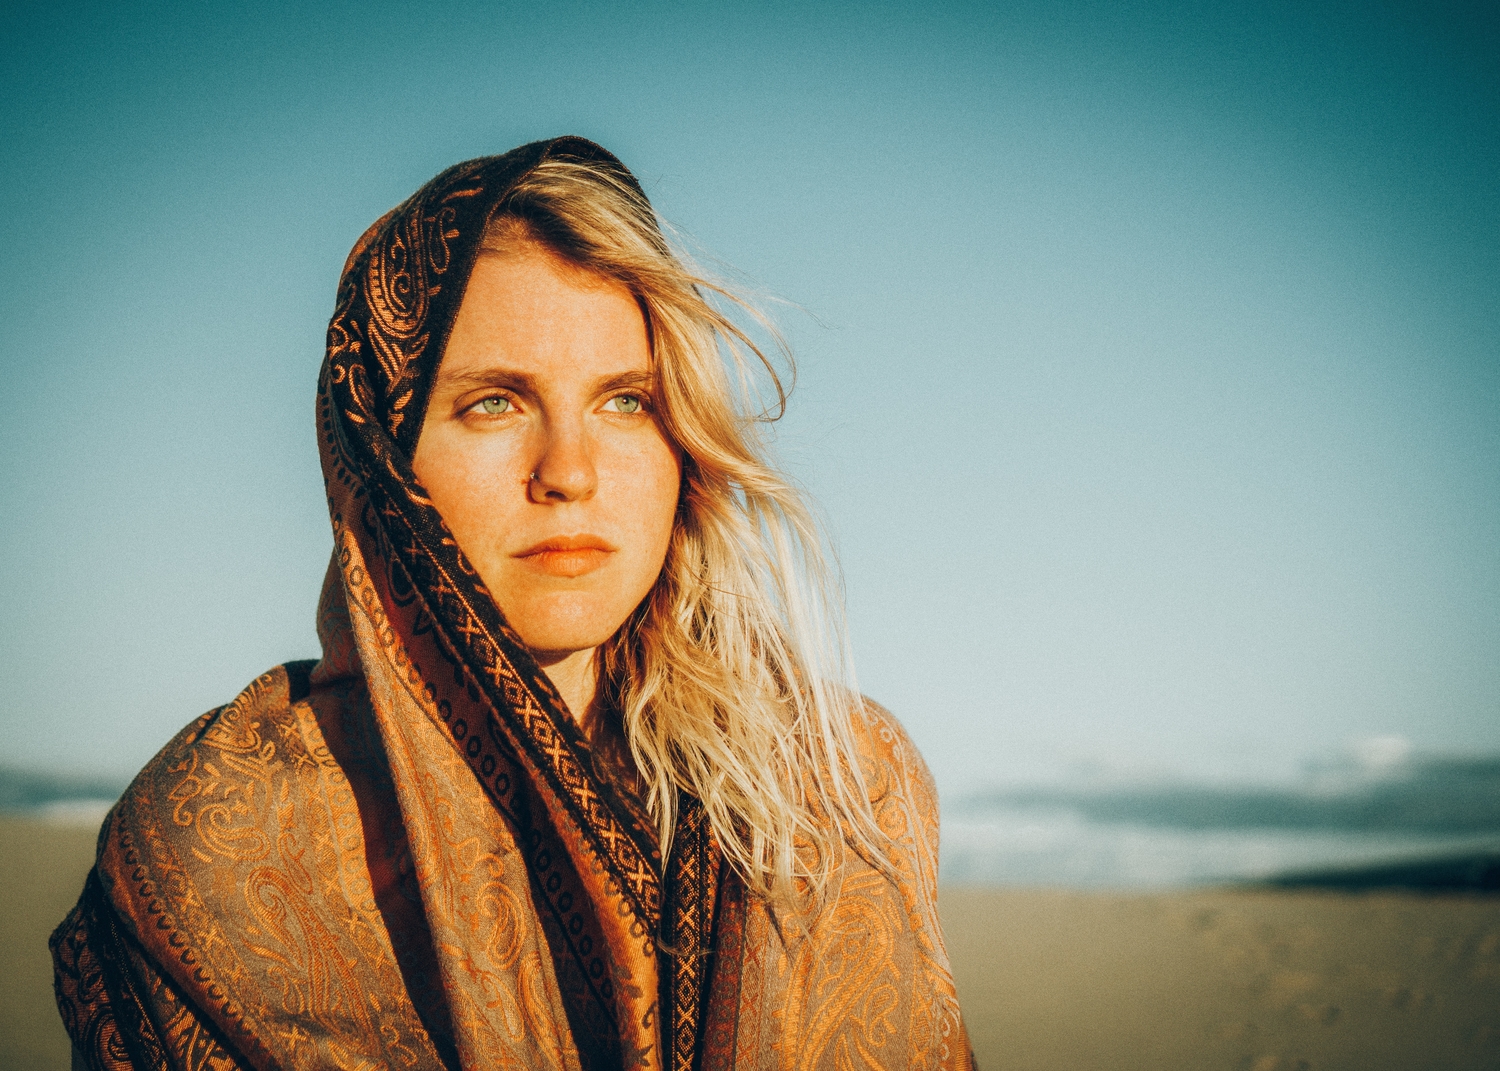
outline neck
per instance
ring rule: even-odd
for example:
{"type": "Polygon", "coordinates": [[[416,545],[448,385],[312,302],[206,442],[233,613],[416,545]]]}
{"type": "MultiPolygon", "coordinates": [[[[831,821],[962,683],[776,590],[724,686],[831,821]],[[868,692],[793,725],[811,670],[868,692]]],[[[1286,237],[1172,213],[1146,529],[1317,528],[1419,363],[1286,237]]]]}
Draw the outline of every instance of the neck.
{"type": "Polygon", "coordinates": [[[551,652],[535,652],[539,664],[561,696],[575,722],[587,730],[597,693],[596,647],[579,651],[551,652]]]}

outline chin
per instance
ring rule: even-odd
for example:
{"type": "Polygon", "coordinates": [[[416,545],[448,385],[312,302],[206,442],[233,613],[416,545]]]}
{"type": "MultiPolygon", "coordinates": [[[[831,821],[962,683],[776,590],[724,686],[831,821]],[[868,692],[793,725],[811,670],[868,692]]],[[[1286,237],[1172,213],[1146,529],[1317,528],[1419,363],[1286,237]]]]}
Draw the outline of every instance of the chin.
{"type": "Polygon", "coordinates": [[[599,607],[593,600],[575,597],[547,600],[543,607],[527,607],[528,611],[507,617],[511,626],[534,653],[567,653],[595,648],[609,639],[629,616],[630,607],[599,607]]]}

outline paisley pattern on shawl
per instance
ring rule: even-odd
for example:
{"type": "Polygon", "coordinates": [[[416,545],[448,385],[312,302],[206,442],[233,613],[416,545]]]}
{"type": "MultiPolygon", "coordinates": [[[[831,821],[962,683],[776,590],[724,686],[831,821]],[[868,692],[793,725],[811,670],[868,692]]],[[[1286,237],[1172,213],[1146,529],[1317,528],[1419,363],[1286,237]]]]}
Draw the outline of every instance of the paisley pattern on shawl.
{"type": "Polygon", "coordinates": [[[430,387],[488,219],[517,178],[545,157],[590,159],[635,181],[610,154],[583,139],[561,138],[452,167],[370,228],[345,263],[319,384],[317,420],[335,547],[318,613],[323,659],[273,668],[229,704],[194,720],[141,772],[104,823],[97,861],[78,905],[52,936],[58,1004],[77,1051],[91,1068],[592,1068],[965,1067],[971,1061],[935,913],[936,800],[926,769],[892,717],[872,706],[858,728],[882,826],[897,845],[895,873],[880,874],[851,855],[829,907],[793,926],[753,899],[722,860],[701,804],[685,796],[670,858],[662,860],[654,831],[606,773],[545,675],[505,622],[410,470],[430,387]]]}

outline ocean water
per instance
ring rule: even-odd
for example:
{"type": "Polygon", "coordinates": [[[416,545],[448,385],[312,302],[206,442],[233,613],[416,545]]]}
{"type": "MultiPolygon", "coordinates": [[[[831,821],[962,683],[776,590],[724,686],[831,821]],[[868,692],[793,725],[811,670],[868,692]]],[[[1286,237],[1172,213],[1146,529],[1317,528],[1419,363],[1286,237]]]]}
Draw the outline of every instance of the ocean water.
{"type": "Polygon", "coordinates": [[[113,798],[77,798],[51,801],[18,813],[50,824],[81,827],[98,828],[115,802],[113,798]]]}
{"type": "Polygon", "coordinates": [[[944,811],[940,877],[954,884],[1083,888],[1169,888],[1221,882],[1250,882],[1307,872],[1374,867],[1500,852],[1500,756],[1417,756],[1394,740],[1378,740],[1354,754],[1308,764],[1303,775],[1284,784],[1211,784],[1182,779],[1137,783],[1063,783],[1001,786],[961,798],[944,811]]]}
{"type": "Polygon", "coordinates": [[[1070,809],[1015,808],[947,819],[943,821],[939,877],[944,883],[991,887],[1018,886],[1084,889],[1166,889],[1227,882],[1257,881],[1303,871],[1384,864],[1500,850],[1500,834],[1445,834],[1333,829],[1195,829],[1096,821],[1070,809]]]}

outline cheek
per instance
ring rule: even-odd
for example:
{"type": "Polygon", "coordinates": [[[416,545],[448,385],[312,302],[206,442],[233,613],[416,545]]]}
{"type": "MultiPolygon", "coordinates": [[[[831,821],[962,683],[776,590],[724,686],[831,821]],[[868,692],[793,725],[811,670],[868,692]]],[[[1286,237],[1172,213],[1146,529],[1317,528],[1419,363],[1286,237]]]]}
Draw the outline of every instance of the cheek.
{"type": "Polygon", "coordinates": [[[466,449],[457,449],[440,440],[431,444],[421,442],[413,460],[413,470],[467,555],[476,561],[484,555],[484,547],[499,537],[507,527],[510,514],[524,504],[520,477],[514,473],[519,463],[495,436],[481,448],[471,442],[466,449]]]}
{"type": "Polygon", "coordinates": [[[628,614],[657,581],[667,554],[676,519],[681,472],[676,452],[665,440],[629,443],[629,448],[614,452],[610,462],[608,508],[611,529],[618,534],[624,554],[612,581],[619,585],[613,594],[622,612],[628,614]]]}
{"type": "Polygon", "coordinates": [[[627,493],[631,500],[638,533],[659,565],[664,556],[675,520],[681,482],[681,468],[678,453],[662,438],[637,454],[625,470],[627,493]]]}

